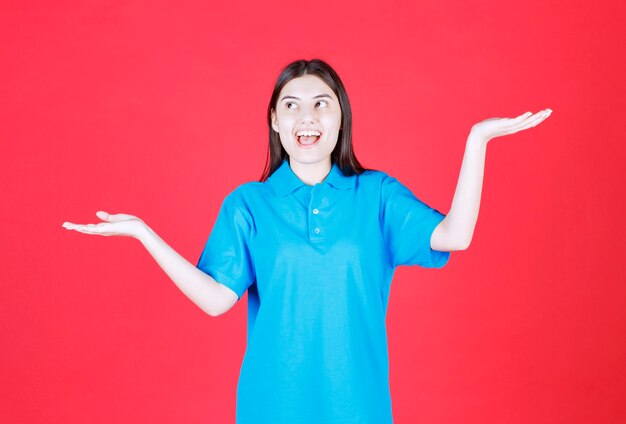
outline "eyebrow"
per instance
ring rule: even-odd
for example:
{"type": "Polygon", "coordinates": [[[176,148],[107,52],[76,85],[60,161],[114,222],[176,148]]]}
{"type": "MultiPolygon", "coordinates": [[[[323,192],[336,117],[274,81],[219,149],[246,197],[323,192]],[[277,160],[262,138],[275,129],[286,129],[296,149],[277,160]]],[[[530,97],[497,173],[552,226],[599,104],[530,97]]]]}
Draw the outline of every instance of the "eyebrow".
{"type": "MultiPolygon", "coordinates": [[[[313,99],[322,98],[327,98],[332,99],[332,97],[330,95],[326,94],[319,94],[321,95],[314,96],[313,99]]],[[[285,95],[287,96],[283,96],[281,100],[282,101],[286,99],[293,99],[300,100],[300,98],[293,96],[285,95]]]]}

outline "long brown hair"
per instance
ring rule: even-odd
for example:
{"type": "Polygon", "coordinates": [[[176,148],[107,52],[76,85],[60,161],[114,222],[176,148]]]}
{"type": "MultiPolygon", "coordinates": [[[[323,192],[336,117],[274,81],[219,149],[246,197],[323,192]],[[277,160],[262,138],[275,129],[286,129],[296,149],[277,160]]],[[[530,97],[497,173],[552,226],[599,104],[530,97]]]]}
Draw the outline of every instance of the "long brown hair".
{"type": "Polygon", "coordinates": [[[279,95],[284,86],[293,79],[304,75],[311,74],[320,78],[332,89],[339,101],[342,114],[342,123],[339,131],[337,144],[331,154],[331,163],[336,163],[343,173],[348,176],[360,174],[366,170],[359,162],[354,153],[352,145],[352,116],[350,104],[346,90],[340,78],[333,68],[325,62],[319,59],[297,60],[287,65],[280,74],[276,82],[267,110],[267,119],[269,130],[269,144],[264,171],[259,181],[263,182],[289,157],[281,143],[279,133],[274,131],[272,127],[272,111],[275,110],[279,95]]]}

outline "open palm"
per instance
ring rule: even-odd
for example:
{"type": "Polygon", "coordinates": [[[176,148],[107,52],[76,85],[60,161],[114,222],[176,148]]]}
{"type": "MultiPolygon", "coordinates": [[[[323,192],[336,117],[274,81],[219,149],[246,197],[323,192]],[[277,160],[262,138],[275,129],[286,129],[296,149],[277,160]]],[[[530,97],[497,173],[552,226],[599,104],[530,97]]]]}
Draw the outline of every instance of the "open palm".
{"type": "Polygon", "coordinates": [[[105,222],[94,224],[86,224],[82,225],[69,222],[65,222],[61,225],[69,230],[73,230],[87,234],[96,234],[104,236],[127,236],[137,238],[145,228],[145,223],[139,218],[133,215],[125,214],[110,214],[103,211],[99,211],[95,214],[105,222]]]}
{"type": "Polygon", "coordinates": [[[471,134],[488,141],[496,137],[512,134],[536,126],[548,117],[553,111],[548,108],[534,114],[527,112],[515,118],[489,118],[474,125],[471,130],[471,134]]]}

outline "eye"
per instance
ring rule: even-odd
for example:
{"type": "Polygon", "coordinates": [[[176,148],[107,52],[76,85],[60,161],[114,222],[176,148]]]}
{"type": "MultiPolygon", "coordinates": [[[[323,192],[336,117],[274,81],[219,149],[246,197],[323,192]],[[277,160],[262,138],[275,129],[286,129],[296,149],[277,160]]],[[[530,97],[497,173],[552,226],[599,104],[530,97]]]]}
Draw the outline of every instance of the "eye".
{"type": "Polygon", "coordinates": [[[325,100],[321,100],[316,103],[318,104],[323,103],[327,106],[328,104],[325,100]]]}
{"type": "Polygon", "coordinates": [[[294,109],[289,106],[291,105],[295,105],[295,103],[291,102],[286,102],[285,104],[288,109],[294,109]]]}

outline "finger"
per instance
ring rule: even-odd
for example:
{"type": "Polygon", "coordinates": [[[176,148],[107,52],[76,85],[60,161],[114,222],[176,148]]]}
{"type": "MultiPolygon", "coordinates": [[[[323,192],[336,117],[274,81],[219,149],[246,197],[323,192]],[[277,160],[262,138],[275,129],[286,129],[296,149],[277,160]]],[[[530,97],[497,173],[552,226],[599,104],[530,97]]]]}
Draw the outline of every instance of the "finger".
{"type": "Polygon", "coordinates": [[[61,225],[67,229],[74,230],[82,226],[80,225],[82,224],[77,224],[69,222],[65,222],[61,225]]]}
{"type": "Polygon", "coordinates": [[[515,118],[502,118],[498,125],[500,126],[497,137],[507,135],[513,134],[522,130],[534,127],[544,120],[551,114],[552,110],[548,108],[535,113],[527,112],[515,118]]]}
{"type": "Polygon", "coordinates": [[[75,231],[86,234],[98,234],[93,231],[87,228],[87,227],[80,226],[73,229],[75,231]]]}
{"type": "Polygon", "coordinates": [[[526,120],[529,120],[541,117],[545,117],[549,116],[552,112],[552,110],[548,108],[546,108],[534,114],[530,112],[526,112],[526,113],[521,115],[514,119],[518,121],[514,125],[527,122],[526,120]]]}
{"type": "Polygon", "coordinates": [[[539,119],[533,122],[526,125],[518,130],[519,131],[527,129],[534,127],[538,125],[546,119],[548,117],[544,117],[541,119],[539,119]]]}
{"type": "Polygon", "coordinates": [[[89,229],[83,228],[81,229],[76,229],[78,232],[91,235],[96,235],[107,236],[111,234],[106,233],[102,233],[98,231],[94,231],[89,229]]]}
{"type": "Polygon", "coordinates": [[[538,113],[524,121],[523,121],[511,128],[512,131],[515,132],[521,131],[535,126],[544,121],[550,114],[549,111],[545,113],[538,113]]]}
{"type": "Polygon", "coordinates": [[[107,221],[112,223],[126,220],[136,218],[134,215],[120,213],[118,214],[107,214],[106,222],[107,221]]]}
{"type": "Polygon", "coordinates": [[[538,113],[536,114],[531,116],[520,122],[513,126],[517,129],[533,123],[544,118],[544,115],[538,113]]]}
{"type": "Polygon", "coordinates": [[[95,213],[98,217],[105,221],[112,222],[116,222],[120,220],[127,219],[128,215],[126,214],[111,214],[105,211],[99,211],[95,213]]]}
{"type": "Polygon", "coordinates": [[[519,125],[532,116],[532,112],[528,111],[523,114],[518,116],[514,118],[496,118],[500,121],[498,123],[503,131],[508,131],[515,126],[519,125]]]}
{"type": "Polygon", "coordinates": [[[538,117],[544,118],[549,117],[552,112],[552,110],[548,108],[537,112],[537,113],[532,116],[533,118],[535,117],[540,118],[538,117]]]}
{"type": "Polygon", "coordinates": [[[513,118],[498,118],[506,125],[514,125],[522,121],[526,118],[532,115],[532,112],[528,111],[529,112],[525,112],[525,113],[513,118]]]}
{"type": "Polygon", "coordinates": [[[107,221],[110,215],[110,214],[104,211],[97,211],[96,214],[99,218],[105,221],[107,221]]]}
{"type": "Polygon", "coordinates": [[[537,112],[534,116],[539,117],[537,116],[544,117],[548,117],[552,112],[552,110],[548,108],[542,110],[537,112]]]}
{"type": "Polygon", "coordinates": [[[545,109],[541,111],[540,111],[533,115],[527,117],[527,118],[516,124],[516,126],[523,126],[529,123],[533,123],[537,120],[542,120],[546,118],[550,115],[551,111],[550,109],[545,109]]]}
{"type": "Polygon", "coordinates": [[[107,223],[93,224],[84,224],[86,225],[73,224],[67,223],[70,224],[66,228],[80,232],[88,234],[102,234],[107,232],[110,230],[111,224],[107,223]]]}
{"type": "Polygon", "coordinates": [[[518,128],[522,127],[526,123],[531,122],[535,119],[537,115],[533,115],[529,112],[526,113],[514,118],[501,118],[501,122],[498,122],[499,127],[498,136],[500,136],[512,134],[518,131],[518,128]]]}

